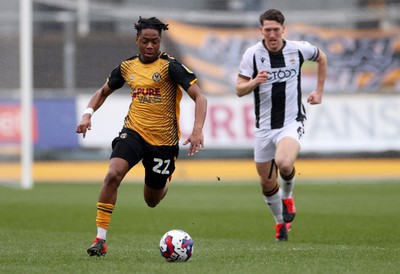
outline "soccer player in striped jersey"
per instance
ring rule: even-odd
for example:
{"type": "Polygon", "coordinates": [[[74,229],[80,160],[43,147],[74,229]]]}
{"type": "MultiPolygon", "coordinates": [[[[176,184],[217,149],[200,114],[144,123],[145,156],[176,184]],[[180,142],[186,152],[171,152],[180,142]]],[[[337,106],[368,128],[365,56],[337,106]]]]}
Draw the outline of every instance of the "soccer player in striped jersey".
{"type": "Polygon", "coordinates": [[[85,137],[87,130],[91,130],[91,118],[93,114],[115,90],[119,89],[126,83],[130,88],[131,102],[120,135],[113,140],[109,168],[98,198],[96,223],[97,227],[97,236],[87,251],[90,256],[104,256],[107,252],[106,235],[117,198],[117,190],[122,180],[132,167],[141,161],[145,169],[144,188],[144,199],[149,207],[155,207],[166,195],[171,177],[175,169],[175,162],[178,156],[180,133],[179,129],[180,103],[183,88],[195,103],[195,116],[193,129],[189,137],[184,141],[183,145],[189,144],[189,155],[193,155],[204,147],[203,125],[206,117],[207,101],[197,83],[197,77],[193,72],[166,53],[160,51],[162,31],[168,30],[168,25],[163,23],[158,19],[153,17],[146,19],[141,17],[135,27],[137,31],[136,40],[139,53],[121,63],[112,71],[105,84],[93,94],[89,102],[76,131],[85,137]]]}
{"type": "Polygon", "coordinates": [[[325,53],[317,47],[305,41],[291,41],[283,38],[285,27],[284,23],[285,18],[281,11],[274,9],[270,9],[260,15],[260,25],[259,29],[263,39],[246,50],[240,63],[236,86],[236,94],[240,97],[253,93],[255,105],[255,137],[254,158],[264,197],[275,219],[275,241],[286,241],[288,237],[287,233],[295,216],[296,212],[293,195],[293,190],[295,179],[295,161],[300,150],[300,140],[304,132],[303,122],[306,118],[305,110],[301,100],[302,96],[301,83],[301,68],[304,61],[309,60],[317,63],[317,81],[315,90],[308,95],[308,104],[321,104],[327,70],[327,59],[325,53]]]}

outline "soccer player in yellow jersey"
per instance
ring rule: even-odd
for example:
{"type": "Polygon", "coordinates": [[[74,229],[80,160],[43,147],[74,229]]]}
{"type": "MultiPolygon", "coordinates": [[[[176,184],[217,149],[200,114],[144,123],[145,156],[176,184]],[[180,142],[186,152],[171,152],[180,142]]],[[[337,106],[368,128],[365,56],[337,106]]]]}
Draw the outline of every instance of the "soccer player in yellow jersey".
{"type": "Polygon", "coordinates": [[[193,72],[166,53],[160,51],[162,32],[168,30],[168,25],[163,23],[158,19],[154,17],[148,19],[142,18],[134,25],[137,31],[136,40],[139,53],[123,62],[112,71],[105,84],[93,94],[89,102],[76,131],[85,137],[87,130],[91,130],[91,118],[94,113],[114,91],[122,87],[126,82],[129,86],[132,100],[121,131],[118,137],[113,140],[109,168],[98,198],[96,223],[97,227],[97,235],[93,243],[87,251],[90,256],[101,256],[107,254],[106,235],[117,197],[117,190],[122,180],[129,170],[141,161],[145,169],[144,188],[144,199],[149,207],[155,207],[164,197],[168,190],[168,183],[175,168],[175,162],[178,156],[180,135],[179,128],[180,102],[183,88],[195,103],[195,117],[192,134],[182,144],[190,144],[189,155],[193,155],[204,147],[203,126],[206,117],[207,101],[197,83],[197,78],[193,72]]]}

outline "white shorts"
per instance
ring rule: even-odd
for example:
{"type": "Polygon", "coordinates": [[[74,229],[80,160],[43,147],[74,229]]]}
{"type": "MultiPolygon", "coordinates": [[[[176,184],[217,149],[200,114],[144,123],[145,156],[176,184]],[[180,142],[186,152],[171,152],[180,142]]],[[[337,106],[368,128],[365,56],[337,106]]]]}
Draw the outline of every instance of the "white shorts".
{"type": "Polygon", "coordinates": [[[275,158],[276,145],[282,138],[286,137],[290,137],[294,139],[300,143],[300,139],[301,139],[304,133],[304,126],[303,122],[294,121],[288,125],[283,127],[284,128],[270,130],[258,131],[255,134],[254,161],[260,163],[267,162],[275,158]]]}

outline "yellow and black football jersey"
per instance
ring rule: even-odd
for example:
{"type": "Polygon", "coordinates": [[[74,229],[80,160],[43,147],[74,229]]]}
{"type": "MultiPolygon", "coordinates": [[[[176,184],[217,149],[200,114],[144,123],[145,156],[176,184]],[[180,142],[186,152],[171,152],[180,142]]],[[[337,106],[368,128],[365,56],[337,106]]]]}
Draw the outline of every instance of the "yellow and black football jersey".
{"type": "Polygon", "coordinates": [[[197,79],[194,73],[175,59],[166,53],[160,53],[157,59],[151,63],[143,63],[140,59],[138,55],[132,57],[124,61],[112,71],[107,80],[109,87],[114,90],[121,88],[126,82],[130,87],[130,92],[132,99],[128,113],[125,118],[124,127],[131,129],[139,133],[146,142],[152,145],[159,146],[166,145],[171,146],[177,144],[180,136],[179,125],[180,106],[179,106],[182,95],[181,87],[186,91],[197,79]]]}

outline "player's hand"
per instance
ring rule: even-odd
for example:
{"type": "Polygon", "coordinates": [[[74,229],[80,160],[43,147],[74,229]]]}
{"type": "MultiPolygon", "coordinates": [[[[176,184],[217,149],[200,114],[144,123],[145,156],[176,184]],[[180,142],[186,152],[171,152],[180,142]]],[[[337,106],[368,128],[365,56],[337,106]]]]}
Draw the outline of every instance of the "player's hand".
{"type": "Polygon", "coordinates": [[[267,82],[268,78],[268,71],[266,70],[261,70],[254,79],[254,82],[255,80],[257,86],[266,82],[267,82]]]}
{"type": "Polygon", "coordinates": [[[91,130],[91,122],[90,115],[84,115],[82,118],[82,119],[78,125],[76,131],[76,133],[80,134],[81,132],[83,135],[83,139],[84,137],[85,139],[87,130],[91,130]]]}
{"type": "Polygon", "coordinates": [[[320,104],[322,101],[322,92],[312,91],[308,97],[307,102],[311,104],[311,105],[320,104]]]}
{"type": "Polygon", "coordinates": [[[188,155],[191,156],[195,155],[200,149],[204,149],[204,137],[202,132],[200,131],[193,131],[191,135],[189,137],[184,143],[183,141],[183,145],[187,145],[189,142],[190,144],[188,155]]]}

